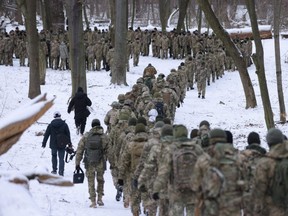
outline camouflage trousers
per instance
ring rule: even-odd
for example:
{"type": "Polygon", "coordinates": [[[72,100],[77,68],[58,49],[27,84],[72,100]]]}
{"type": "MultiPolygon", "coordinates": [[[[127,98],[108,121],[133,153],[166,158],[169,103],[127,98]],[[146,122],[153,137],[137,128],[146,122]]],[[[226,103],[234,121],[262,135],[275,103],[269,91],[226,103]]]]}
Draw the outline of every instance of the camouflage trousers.
{"type": "Polygon", "coordinates": [[[183,216],[186,209],[186,216],[194,216],[195,207],[194,204],[185,204],[184,202],[180,201],[174,201],[172,204],[170,201],[169,206],[169,216],[183,216]]]}
{"type": "Polygon", "coordinates": [[[177,192],[170,190],[168,194],[169,198],[169,216],[184,216],[182,215],[190,216],[194,216],[195,207],[194,200],[194,193],[190,192],[183,192],[181,193],[177,191],[177,192]],[[186,210],[186,215],[185,213],[186,210]]]}
{"type": "Polygon", "coordinates": [[[102,197],[104,194],[104,168],[103,163],[101,163],[96,166],[90,165],[87,167],[86,168],[86,175],[88,182],[88,190],[90,197],[90,199],[92,202],[96,200],[95,181],[95,176],[97,180],[97,189],[98,197],[102,197]]]}

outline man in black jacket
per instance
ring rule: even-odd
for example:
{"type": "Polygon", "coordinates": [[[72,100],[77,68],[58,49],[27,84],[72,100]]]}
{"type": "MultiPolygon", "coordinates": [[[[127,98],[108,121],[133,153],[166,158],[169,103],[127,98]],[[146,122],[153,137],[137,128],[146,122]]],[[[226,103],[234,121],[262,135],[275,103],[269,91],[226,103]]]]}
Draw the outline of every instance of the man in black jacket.
{"type": "Polygon", "coordinates": [[[57,110],[54,114],[54,118],[48,126],[45,132],[42,144],[42,147],[45,148],[48,139],[50,136],[50,143],[49,147],[51,148],[52,160],[52,172],[50,173],[57,174],[57,155],[58,153],[59,163],[59,175],[63,176],[64,174],[64,168],[65,162],[64,164],[65,147],[59,147],[57,141],[57,135],[61,134],[67,137],[71,144],[70,132],[69,128],[65,121],[61,119],[61,114],[57,110]]]}
{"type": "Polygon", "coordinates": [[[75,120],[75,124],[77,129],[77,133],[78,135],[79,131],[82,136],[85,130],[85,127],[87,119],[87,118],[90,114],[90,112],[87,108],[87,106],[91,106],[92,104],[91,100],[88,97],[86,93],[85,94],[82,87],[79,87],[75,95],[70,102],[68,108],[68,113],[69,113],[74,109],[75,114],[74,118],[75,120]]]}

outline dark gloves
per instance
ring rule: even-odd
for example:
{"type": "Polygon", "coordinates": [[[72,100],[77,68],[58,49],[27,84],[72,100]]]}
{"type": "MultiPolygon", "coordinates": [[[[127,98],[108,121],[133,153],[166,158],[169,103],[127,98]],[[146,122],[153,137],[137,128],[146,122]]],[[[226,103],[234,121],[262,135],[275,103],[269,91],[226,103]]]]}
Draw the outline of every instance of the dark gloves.
{"type": "Polygon", "coordinates": [[[118,179],[118,185],[123,186],[124,185],[124,181],[122,179],[118,179]]]}
{"type": "Polygon", "coordinates": [[[138,180],[137,179],[133,179],[132,182],[134,188],[138,188],[138,180]]]}
{"type": "Polygon", "coordinates": [[[81,170],[80,165],[76,165],[75,169],[78,170],[80,170],[80,168],[81,170]]]}
{"type": "Polygon", "coordinates": [[[179,108],[180,107],[180,103],[178,103],[177,107],[179,108]]]}
{"type": "Polygon", "coordinates": [[[46,146],[46,144],[42,143],[42,148],[45,148],[46,146]]]}
{"type": "Polygon", "coordinates": [[[159,194],[158,192],[154,193],[153,193],[152,197],[155,201],[160,199],[159,194]]]}
{"type": "Polygon", "coordinates": [[[147,190],[145,186],[146,185],[141,185],[139,188],[140,191],[143,192],[147,192],[147,190]]]}

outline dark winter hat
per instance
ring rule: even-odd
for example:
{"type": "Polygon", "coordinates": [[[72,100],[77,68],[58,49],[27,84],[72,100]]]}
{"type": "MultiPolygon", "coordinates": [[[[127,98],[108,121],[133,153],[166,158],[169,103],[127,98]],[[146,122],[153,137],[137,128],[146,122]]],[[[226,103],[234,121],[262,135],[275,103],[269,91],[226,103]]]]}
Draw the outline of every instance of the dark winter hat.
{"type": "Polygon", "coordinates": [[[284,139],[283,137],[283,133],[278,129],[274,128],[270,128],[272,129],[269,129],[268,134],[267,132],[266,139],[269,147],[270,147],[274,145],[283,143],[284,139]]]}
{"type": "Polygon", "coordinates": [[[188,136],[188,132],[187,128],[183,125],[176,125],[173,130],[173,136],[176,138],[181,138],[186,137],[188,136]]]}
{"type": "Polygon", "coordinates": [[[173,126],[171,125],[164,125],[162,128],[161,133],[161,137],[168,136],[173,136],[173,126]]]}
{"type": "Polygon", "coordinates": [[[137,123],[141,123],[145,125],[146,127],[147,125],[147,121],[144,117],[141,116],[137,119],[137,123]]]}
{"type": "Polygon", "coordinates": [[[128,126],[136,126],[137,122],[137,119],[133,117],[132,117],[128,119],[128,126]]]}
{"type": "Polygon", "coordinates": [[[97,126],[101,126],[100,120],[98,119],[93,119],[91,125],[93,127],[97,126]]]}
{"type": "Polygon", "coordinates": [[[82,87],[78,87],[77,92],[84,92],[84,91],[82,87]]]}
{"type": "Polygon", "coordinates": [[[230,132],[232,131],[226,130],[225,131],[227,139],[227,142],[231,144],[233,144],[233,134],[230,132]]]}
{"type": "Polygon", "coordinates": [[[206,125],[209,129],[210,126],[210,123],[206,120],[204,120],[200,122],[199,127],[204,126],[202,125],[206,125]]]}
{"type": "Polygon", "coordinates": [[[144,124],[140,123],[137,123],[135,129],[135,134],[142,132],[146,132],[146,128],[144,124]]]}
{"type": "Polygon", "coordinates": [[[210,144],[214,144],[218,142],[227,142],[227,137],[225,131],[219,128],[214,128],[216,129],[211,130],[209,133],[210,144]]]}
{"type": "Polygon", "coordinates": [[[198,131],[200,130],[196,129],[192,129],[190,135],[191,140],[192,139],[198,136],[198,131]]]}
{"type": "Polygon", "coordinates": [[[255,132],[251,132],[251,134],[250,132],[247,138],[247,141],[249,145],[254,144],[260,144],[260,138],[259,134],[255,132]]]}
{"type": "Polygon", "coordinates": [[[163,121],[159,121],[155,123],[154,128],[162,128],[164,126],[164,122],[163,121]]]}
{"type": "Polygon", "coordinates": [[[61,117],[61,113],[59,111],[55,111],[57,112],[53,112],[55,113],[53,114],[54,118],[61,117]]]}

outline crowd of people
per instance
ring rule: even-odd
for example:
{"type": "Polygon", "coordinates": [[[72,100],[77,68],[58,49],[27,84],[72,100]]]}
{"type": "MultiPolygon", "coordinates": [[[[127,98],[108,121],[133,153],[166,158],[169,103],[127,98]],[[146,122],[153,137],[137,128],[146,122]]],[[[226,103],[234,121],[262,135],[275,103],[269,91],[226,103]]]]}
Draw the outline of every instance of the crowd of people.
{"type": "MultiPolygon", "coordinates": [[[[223,63],[226,70],[235,70],[235,66],[231,58],[224,48],[222,43],[215,34],[202,33],[200,34],[197,30],[192,32],[188,31],[184,31],[177,33],[175,29],[166,33],[163,33],[155,28],[151,30],[147,29],[143,30],[139,27],[134,30],[130,27],[127,33],[127,71],[129,71],[129,59],[133,57],[133,66],[138,66],[140,56],[148,56],[151,52],[153,57],[164,59],[172,58],[175,59],[184,59],[190,57],[195,58],[200,55],[205,55],[206,60],[211,61],[211,71],[220,70],[223,63]]],[[[83,36],[84,40],[86,69],[90,71],[99,71],[102,69],[108,70],[112,69],[114,48],[111,42],[111,31],[107,30],[101,30],[96,27],[92,30],[89,28],[85,30],[83,36]]],[[[39,52],[40,58],[45,64],[46,68],[51,68],[55,70],[64,70],[69,69],[69,45],[68,32],[64,30],[60,29],[58,31],[48,30],[43,30],[39,31],[40,48],[39,52]]],[[[17,28],[8,32],[4,31],[0,33],[0,65],[13,66],[13,58],[19,58],[20,66],[29,65],[28,58],[26,32],[17,28]]],[[[252,63],[250,57],[252,53],[252,43],[249,38],[241,39],[236,38],[234,41],[245,60],[248,67],[252,63]]]]}
{"type": "MultiPolygon", "coordinates": [[[[128,29],[127,43],[139,43],[139,47],[132,45],[139,50],[138,61],[133,50],[134,66],[138,65],[139,55],[149,55],[149,47],[152,47],[152,56],[159,58],[178,58],[184,60],[176,69],[172,69],[168,75],[158,74],[156,69],[151,63],[147,66],[130,91],[125,94],[118,94],[118,101],[111,102],[111,108],[103,119],[107,129],[106,133],[99,119],[94,119],[91,124],[91,129],[85,133],[86,120],[89,113],[82,119],[76,117],[76,103],[70,102],[68,112],[75,110],[75,123],[81,136],[76,152],[75,167],[80,170],[82,160],[85,166],[88,183],[88,189],[91,202],[90,208],[104,205],[103,199],[104,193],[104,173],[107,168],[105,161],[109,162],[115,190],[123,192],[123,208],[130,208],[133,216],[139,216],[143,208],[145,215],[159,215],[164,216],[171,215],[203,215],[207,216],[256,215],[286,215],[287,198],[285,194],[285,160],[288,156],[286,136],[279,130],[274,128],[269,130],[266,137],[269,148],[268,152],[261,146],[259,134],[252,132],[248,135],[246,150],[241,151],[233,147],[233,136],[230,131],[219,128],[210,128],[210,123],[204,120],[188,134],[188,129],[183,125],[174,123],[176,109],[184,102],[186,91],[194,90],[194,84],[197,83],[198,98],[206,99],[206,87],[224,75],[224,70],[234,70],[235,66],[220,42],[215,35],[202,34],[198,35],[197,31],[178,34],[172,31],[166,35],[156,30],[150,31],[128,29]],[[95,176],[98,184],[95,190],[95,176]],[[196,42],[192,42],[195,36],[196,42]]],[[[87,30],[84,37],[88,44],[87,49],[93,52],[88,46],[93,45],[96,51],[104,43],[109,42],[109,32],[87,30]]],[[[108,57],[97,59],[97,54],[92,58],[87,57],[87,70],[100,70],[101,65],[109,67],[113,64],[113,58],[108,57]]],[[[239,45],[247,54],[246,63],[248,67],[251,63],[250,54],[252,48],[250,39],[239,41],[239,45]]],[[[85,94],[80,86],[74,98],[79,94],[85,94]]],[[[43,141],[44,148],[49,135],[48,131],[43,141]]],[[[62,164],[59,168],[59,174],[63,176],[62,164]]],[[[53,174],[55,165],[52,158],[53,174]]],[[[85,107],[92,104],[89,100],[85,107]]],[[[53,117],[59,119],[59,113],[53,117]]],[[[109,50],[114,50],[109,43],[109,50]]]]}

